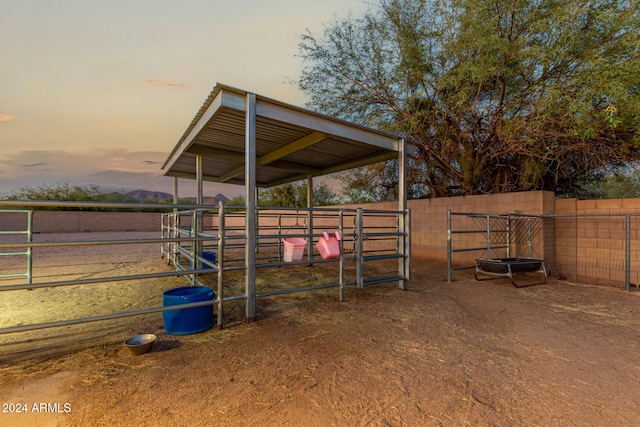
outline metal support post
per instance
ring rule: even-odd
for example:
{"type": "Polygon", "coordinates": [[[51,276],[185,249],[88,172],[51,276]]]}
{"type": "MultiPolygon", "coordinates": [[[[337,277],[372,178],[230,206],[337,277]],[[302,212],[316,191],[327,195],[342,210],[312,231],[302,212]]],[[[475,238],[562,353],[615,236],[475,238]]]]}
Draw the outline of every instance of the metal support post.
{"type": "MultiPolygon", "coordinates": [[[[199,269],[197,260],[198,252],[197,253],[198,247],[196,240],[192,240],[191,244],[190,265],[190,269],[193,270],[199,269]]],[[[197,224],[198,218],[197,211],[191,211],[191,223],[189,232],[191,238],[195,238],[197,235],[197,224]]],[[[197,281],[196,273],[190,275],[189,279],[191,286],[195,286],[197,281]]]]}
{"type": "MultiPolygon", "coordinates": [[[[27,250],[27,284],[32,284],[32,247],[28,245],[27,250]]],[[[33,225],[33,211],[29,210],[27,213],[27,241],[29,244],[32,243],[33,225]]]]}
{"type": "Polygon", "coordinates": [[[363,237],[363,208],[357,208],[356,211],[355,221],[356,257],[356,283],[358,288],[364,288],[364,277],[363,272],[364,268],[363,237]]]}
{"type": "Polygon", "coordinates": [[[217,291],[218,307],[217,326],[220,330],[223,326],[224,319],[223,312],[224,288],[224,257],[225,235],[225,209],[223,201],[219,201],[218,208],[218,240],[217,255],[218,273],[217,278],[218,282],[217,291]]]}
{"type": "Polygon", "coordinates": [[[529,258],[533,258],[533,244],[532,240],[533,240],[531,223],[532,219],[528,217],[527,224],[528,228],[527,233],[528,250],[528,254],[529,258]]]}
{"type": "Polygon", "coordinates": [[[451,210],[447,210],[447,281],[452,283],[452,214],[451,210]]]}
{"type": "Polygon", "coordinates": [[[282,232],[282,214],[278,214],[278,219],[277,223],[278,231],[278,242],[277,246],[278,260],[279,263],[283,262],[283,257],[282,248],[283,244],[282,239],[283,241],[282,232]]]}
{"type": "MultiPolygon", "coordinates": [[[[405,236],[404,243],[405,246],[404,251],[405,256],[404,271],[405,282],[411,279],[412,275],[412,268],[411,241],[411,213],[410,209],[406,209],[403,214],[404,220],[404,232],[405,236]]],[[[406,290],[406,286],[402,289],[406,290]]]]}
{"type": "Polygon", "coordinates": [[[245,294],[246,300],[245,313],[246,321],[249,322],[255,320],[256,307],[256,291],[255,287],[256,273],[256,223],[257,217],[256,212],[257,208],[256,197],[256,95],[252,93],[247,93],[245,100],[245,173],[246,207],[245,230],[246,237],[245,256],[245,294]]]}
{"type": "MultiPolygon", "coordinates": [[[[345,285],[344,274],[344,238],[339,240],[340,253],[339,264],[339,299],[342,303],[344,300],[344,289],[345,285]]],[[[341,236],[344,236],[343,216],[343,212],[344,211],[340,210],[338,220],[339,218],[339,229],[341,236]]]]}
{"type": "MultiPolygon", "coordinates": [[[[511,214],[507,212],[506,227],[506,254],[507,258],[511,258],[511,214]]],[[[516,256],[518,256],[519,250],[518,246],[518,242],[516,240],[516,256]]],[[[488,229],[490,233],[490,225],[488,222],[488,229]]],[[[489,252],[489,258],[491,258],[491,254],[489,252]]],[[[490,241],[489,239],[488,243],[490,246],[490,241]]],[[[490,234],[489,234],[488,238],[490,239],[490,234]]],[[[516,237],[517,235],[517,229],[516,231],[516,237]]]]}
{"type": "Polygon", "coordinates": [[[487,255],[490,260],[492,258],[491,253],[491,234],[490,219],[490,215],[486,215],[486,225],[487,251],[487,255]]]}
{"type": "Polygon", "coordinates": [[[409,275],[407,271],[409,264],[410,250],[407,250],[407,243],[409,240],[409,228],[407,212],[407,189],[406,140],[401,138],[398,142],[399,146],[398,155],[398,210],[403,213],[398,214],[399,223],[398,225],[400,234],[398,237],[398,244],[401,256],[398,260],[398,274],[404,277],[398,283],[399,289],[407,290],[407,282],[409,275]]]}
{"type": "MultiPolygon", "coordinates": [[[[197,205],[203,205],[203,156],[200,154],[196,154],[196,174],[197,196],[197,205]]],[[[201,209],[196,210],[195,223],[195,237],[201,237],[203,229],[203,213],[201,209]]],[[[200,240],[194,243],[197,256],[195,264],[195,269],[202,269],[202,263],[200,259],[202,256],[203,244],[200,240]]]]}
{"type": "Polygon", "coordinates": [[[307,256],[310,263],[313,259],[313,213],[311,208],[313,208],[313,178],[311,174],[308,174],[307,179],[307,209],[308,207],[307,216],[307,232],[308,236],[307,247],[307,256]]]}

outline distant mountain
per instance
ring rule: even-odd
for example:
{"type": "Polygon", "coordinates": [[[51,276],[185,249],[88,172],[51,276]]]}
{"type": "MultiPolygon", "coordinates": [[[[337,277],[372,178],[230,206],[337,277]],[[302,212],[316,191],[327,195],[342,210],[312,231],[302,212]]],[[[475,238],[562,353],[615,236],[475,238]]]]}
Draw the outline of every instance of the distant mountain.
{"type": "MultiPolygon", "coordinates": [[[[229,199],[225,196],[219,193],[215,196],[211,197],[212,196],[204,196],[203,199],[203,204],[210,205],[217,205],[220,201],[224,201],[222,202],[226,203],[231,199],[229,199]]],[[[196,203],[196,198],[194,197],[186,197],[184,198],[180,198],[180,200],[188,200],[192,202],[192,203],[196,203]]]]}
{"type": "Polygon", "coordinates": [[[108,193],[102,193],[100,200],[105,202],[120,203],[133,203],[139,201],[125,194],[117,192],[110,192],[108,193]]]}
{"type": "Polygon", "coordinates": [[[124,194],[126,196],[136,200],[141,203],[146,202],[157,202],[163,199],[172,199],[172,194],[162,192],[142,190],[134,190],[136,191],[131,191],[124,194]]]}

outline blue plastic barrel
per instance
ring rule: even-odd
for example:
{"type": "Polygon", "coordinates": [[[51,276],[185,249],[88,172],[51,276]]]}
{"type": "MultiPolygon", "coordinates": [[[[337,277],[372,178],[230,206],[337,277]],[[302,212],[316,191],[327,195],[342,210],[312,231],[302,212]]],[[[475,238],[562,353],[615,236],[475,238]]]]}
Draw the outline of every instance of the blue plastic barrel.
{"type": "MultiPolygon", "coordinates": [[[[202,258],[207,261],[212,263],[215,264],[216,260],[216,252],[202,252],[202,258]]],[[[203,263],[202,266],[203,269],[208,269],[212,268],[210,266],[203,263]]]]}
{"type": "MultiPolygon", "coordinates": [[[[207,306],[168,311],[163,312],[164,329],[168,334],[183,335],[205,331],[213,326],[213,306],[207,306]]],[[[205,301],[209,301],[213,300],[215,295],[211,287],[203,287],[184,286],[165,291],[163,294],[163,307],[205,301]]]]}

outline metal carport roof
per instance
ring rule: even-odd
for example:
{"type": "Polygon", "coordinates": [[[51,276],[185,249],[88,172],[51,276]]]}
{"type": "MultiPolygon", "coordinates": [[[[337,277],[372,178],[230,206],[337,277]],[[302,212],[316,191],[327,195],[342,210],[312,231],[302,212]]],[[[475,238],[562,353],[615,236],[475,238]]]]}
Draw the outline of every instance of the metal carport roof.
{"type": "MultiPolygon", "coordinates": [[[[252,125],[255,130],[255,186],[267,187],[354,168],[386,160],[397,158],[405,142],[397,136],[350,123],[255,94],[255,121],[252,125]]],[[[218,83],[214,88],[163,165],[164,175],[181,178],[198,179],[198,154],[202,159],[202,180],[232,184],[245,185],[245,173],[247,138],[247,96],[250,92],[218,83]]]]}

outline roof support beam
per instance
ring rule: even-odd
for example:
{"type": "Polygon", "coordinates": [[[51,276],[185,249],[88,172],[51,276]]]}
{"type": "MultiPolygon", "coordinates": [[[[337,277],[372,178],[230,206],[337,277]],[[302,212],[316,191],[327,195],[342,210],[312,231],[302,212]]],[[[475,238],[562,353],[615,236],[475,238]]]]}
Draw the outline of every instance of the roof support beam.
{"type": "Polygon", "coordinates": [[[322,175],[365,166],[371,164],[378,163],[384,161],[395,159],[397,158],[397,152],[385,152],[380,154],[373,156],[360,159],[354,161],[333,166],[322,170],[322,175]]]}
{"type": "Polygon", "coordinates": [[[328,139],[328,135],[320,132],[315,132],[264,155],[257,160],[257,165],[266,165],[286,156],[303,149],[328,139]]]}
{"type": "MultiPolygon", "coordinates": [[[[261,157],[256,159],[256,166],[264,166],[274,162],[286,156],[325,140],[329,137],[328,135],[320,132],[315,132],[310,134],[271,152],[266,154],[261,157]]],[[[225,182],[238,176],[245,172],[245,166],[241,165],[220,176],[219,182],[225,182]]],[[[287,167],[287,164],[283,162],[280,166],[282,169],[299,170],[302,172],[308,172],[310,168],[302,165],[298,165],[294,163],[289,163],[291,167],[287,167]]]]}
{"type": "Polygon", "coordinates": [[[366,143],[384,149],[394,150],[398,148],[393,140],[389,138],[389,135],[383,135],[379,133],[372,133],[369,129],[331,117],[321,115],[316,113],[310,114],[303,109],[297,108],[271,100],[265,98],[261,98],[258,114],[262,117],[279,121],[322,132],[333,135],[340,135],[353,140],[366,141],[366,143]]]}
{"type": "Polygon", "coordinates": [[[245,166],[241,165],[224,174],[219,177],[219,182],[226,182],[244,173],[245,171],[245,166]]]}
{"type": "Polygon", "coordinates": [[[296,172],[308,174],[317,175],[322,173],[322,169],[301,164],[282,160],[279,160],[268,165],[269,168],[274,168],[296,172]]]}

